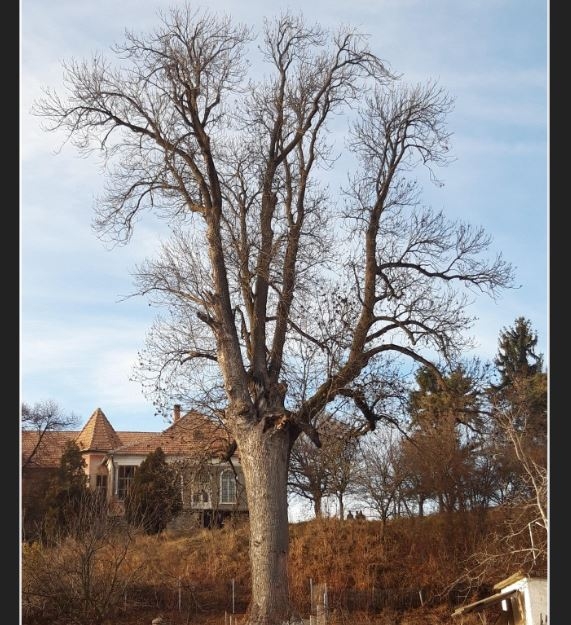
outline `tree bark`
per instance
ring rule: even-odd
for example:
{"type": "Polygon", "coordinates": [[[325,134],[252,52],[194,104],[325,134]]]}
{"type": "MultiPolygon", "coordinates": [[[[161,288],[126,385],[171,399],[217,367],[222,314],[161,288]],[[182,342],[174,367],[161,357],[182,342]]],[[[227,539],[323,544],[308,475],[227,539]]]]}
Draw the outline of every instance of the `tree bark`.
{"type": "Polygon", "coordinates": [[[343,497],[342,495],[338,495],[338,516],[340,520],[344,520],[344,506],[343,497]]]}
{"type": "Polygon", "coordinates": [[[272,428],[263,432],[263,421],[255,427],[243,430],[238,438],[238,447],[246,484],[250,524],[250,551],[252,600],[248,610],[247,625],[279,625],[298,621],[290,608],[287,563],[289,532],[287,506],[283,504],[287,499],[287,476],[291,444],[289,431],[272,428]]]}

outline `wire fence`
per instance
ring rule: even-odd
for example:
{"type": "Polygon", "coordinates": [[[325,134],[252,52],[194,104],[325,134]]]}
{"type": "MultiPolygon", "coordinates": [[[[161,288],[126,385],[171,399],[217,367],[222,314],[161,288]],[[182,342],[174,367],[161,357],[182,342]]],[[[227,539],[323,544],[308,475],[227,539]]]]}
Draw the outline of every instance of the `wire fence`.
{"type": "MultiPolygon", "coordinates": [[[[336,588],[327,582],[317,581],[310,578],[307,583],[307,591],[304,596],[293,602],[298,613],[303,615],[307,625],[324,625],[339,621],[339,614],[364,613],[373,616],[386,611],[405,611],[442,602],[442,596],[434,589],[426,587],[415,589],[370,587],[366,589],[344,588],[336,588]]],[[[241,618],[247,610],[250,599],[250,589],[234,579],[222,580],[201,586],[186,583],[182,578],[174,582],[170,581],[151,589],[147,586],[132,586],[125,592],[123,609],[127,611],[148,610],[153,609],[192,615],[201,613],[224,614],[224,625],[239,625],[241,618]]],[[[452,597],[448,597],[451,606],[455,603],[452,597]]]]}

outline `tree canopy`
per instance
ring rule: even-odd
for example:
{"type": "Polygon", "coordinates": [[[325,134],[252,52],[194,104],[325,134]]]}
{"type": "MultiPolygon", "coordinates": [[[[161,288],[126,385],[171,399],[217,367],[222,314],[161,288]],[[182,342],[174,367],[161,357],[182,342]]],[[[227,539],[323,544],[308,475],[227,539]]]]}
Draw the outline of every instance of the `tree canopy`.
{"type": "Polygon", "coordinates": [[[402,360],[431,367],[454,360],[471,341],[467,333],[473,320],[468,308],[477,292],[493,297],[512,285],[513,269],[500,253],[490,255],[491,237],[481,228],[446,218],[443,211],[422,205],[414,170],[424,166],[436,182],[438,168],[450,162],[450,136],[446,121],[454,100],[433,80],[410,85],[389,68],[358,30],[345,26],[330,30],[287,12],[266,20],[260,35],[229,18],[183,5],[161,14],[156,30],[142,35],[127,31],[123,42],[113,46],[114,62],[97,53],[90,61],[64,62],[65,84],[63,95],[48,89],[33,109],[48,130],[61,132],[84,155],[100,158],[107,183],[96,204],[94,225],[99,236],[127,243],[136,224],[147,210],[169,221],[173,237],[162,245],[161,254],[136,268],[136,290],[166,310],[151,329],[140,359],[139,375],[145,391],[161,408],[182,402],[222,420],[235,440],[243,467],[250,512],[252,589],[249,624],[275,625],[291,618],[287,584],[287,475],[291,447],[302,432],[320,446],[316,417],[333,403],[337,411],[350,404],[362,418],[362,432],[374,428],[379,419],[390,419],[402,360]],[[247,63],[256,53],[264,67],[247,63]],[[339,181],[339,189],[327,185],[327,179],[339,181]]]}

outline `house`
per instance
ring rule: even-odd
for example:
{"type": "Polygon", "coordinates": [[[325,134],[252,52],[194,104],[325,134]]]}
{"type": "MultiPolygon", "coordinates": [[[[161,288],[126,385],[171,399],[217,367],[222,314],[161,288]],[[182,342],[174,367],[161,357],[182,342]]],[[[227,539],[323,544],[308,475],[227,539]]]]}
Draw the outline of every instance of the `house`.
{"type": "MultiPolygon", "coordinates": [[[[517,573],[494,585],[495,594],[470,604],[458,608],[451,616],[456,617],[473,612],[482,612],[490,614],[494,611],[498,612],[496,620],[489,620],[498,625],[548,625],[548,588],[547,579],[543,577],[534,578],[528,577],[520,573],[517,573]]],[[[483,622],[488,622],[488,619],[484,616],[483,622]]]]}
{"type": "Polygon", "coordinates": [[[22,431],[22,508],[25,516],[27,501],[45,488],[46,481],[59,467],[62,452],[67,441],[75,441],[83,455],[89,487],[102,492],[108,501],[110,513],[119,516],[124,515],[124,500],[137,469],[149,453],[161,447],[167,461],[175,465],[179,473],[183,510],[169,526],[178,530],[187,527],[221,525],[227,517],[247,515],[248,510],[243,477],[239,455],[231,444],[231,439],[221,423],[217,423],[196,412],[181,413],[181,406],[174,405],[172,424],[162,432],[144,432],[116,431],[100,407],[95,410],[81,431],[46,431],[41,435],[35,431],[22,431]]]}

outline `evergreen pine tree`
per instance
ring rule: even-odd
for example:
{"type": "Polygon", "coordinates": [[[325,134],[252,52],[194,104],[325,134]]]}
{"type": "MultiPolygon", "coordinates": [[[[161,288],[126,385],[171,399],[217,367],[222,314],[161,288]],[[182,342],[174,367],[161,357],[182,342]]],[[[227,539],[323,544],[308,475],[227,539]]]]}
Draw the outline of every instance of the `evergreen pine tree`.
{"type": "Polygon", "coordinates": [[[499,384],[490,386],[489,393],[495,426],[491,438],[496,467],[507,499],[514,501],[536,497],[536,490],[529,482],[528,462],[539,470],[547,470],[547,373],[543,371],[543,355],[536,353],[538,337],[529,320],[518,316],[512,327],[503,329],[500,334],[498,354],[494,361],[498,372],[499,384]]]}
{"type": "Polygon", "coordinates": [[[125,501],[126,517],[129,523],[136,526],[141,526],[149,534],[157,534],[164,530],[169,522],[182,510],[182,501],[180,489],[177,483],[177,470],[167,462],[162,448],[158,447],[155,451],[150,453],[137,469],[125,501]]]}
{"type": "Polygon", "coordinates": [[[515,321],[512,327],[503,329],[500,334],[498,353],[494,361],[501,378],[499,387],[502,388],[512,383],[517,376],[532,376],[542,371],[543,365],[543,358],[541,354],[535,354],[538,338],[537,333],[533,331],[530,321],[520,316],[515,321]]]}
{"type": "Polygon", "coordinates": [[[44,503],[45,514],[44,525],[44,537],[48,540],[54,539],[57,535],[68,535],[73,529],[78,527],[79,518],[85,508],[85,504],[90,495],[88,488],[88,480],[85,470],[85,461],[77,444],[73,441],[68,441],[60,460],[60,465],[46,492],[44,503]]]}

